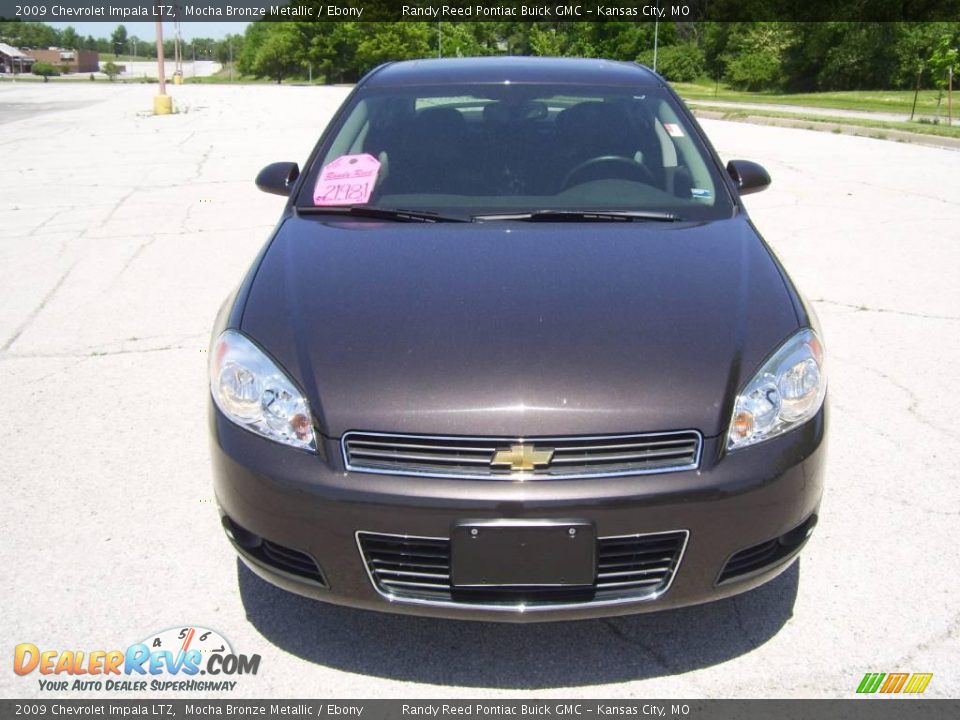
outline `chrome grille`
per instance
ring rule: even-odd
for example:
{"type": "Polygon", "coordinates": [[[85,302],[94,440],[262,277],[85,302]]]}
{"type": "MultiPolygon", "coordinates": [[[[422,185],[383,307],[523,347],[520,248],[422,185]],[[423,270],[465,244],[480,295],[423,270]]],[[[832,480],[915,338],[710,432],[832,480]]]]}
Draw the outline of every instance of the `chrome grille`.
{"type": "Polygon", "coordinates": [[[481,479],[550,478],[568,479],[671,472],[697,468],[703,439],[697,431],[684,431],[610,436],[523,438],[496,437],[484,438],[390,434],[366,432],[347,432],[341,440],[346,469],[374,473],[481,479]],[[548,465],[524,472],[492,467],[496,453],[518,446],[535,446],[537,450],[549,449],[554,451],[548,465]]]}
{"type": "Polygon", "coordinates": [[[683,555],[688,535],[686,530],[659,533],[599,538],[597,544],[597,577],[592,587],[567,589],[547,588],[500,588],[464,589],[452,587],[450,583],[450,541],[445,538],[433,538],[363,532],[357,532],[358,546],[372,583],[378,592],[392,600],[449,605],[481,606],[509,610],[521,605],[527,609],[556,607],[562,605],[608,604],[653,599],[660,596],[669,588],[683,555]]]}

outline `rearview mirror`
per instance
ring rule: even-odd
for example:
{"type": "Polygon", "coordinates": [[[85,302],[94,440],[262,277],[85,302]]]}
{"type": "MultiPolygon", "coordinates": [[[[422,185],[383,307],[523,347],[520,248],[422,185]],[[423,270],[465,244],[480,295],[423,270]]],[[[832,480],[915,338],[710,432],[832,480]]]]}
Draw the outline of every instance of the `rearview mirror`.
{"type": "Polygon", "coordinates": [[[266,166],[259,172],[255,181],[258,188],[262,191],[273,194],[288,196],[294,183],[300,174],[300,170],[298,164],[294,162],[277,162],[266,166]]]}
{"type": "Polygon", "coordinates": [[[754,162],[745,160],[731,160],[727,165],[727,171],[737,187],[740,195],[744,195],[759,192],[766,189],[771,183],[771,178],[765,169],[760,165],[754,162]]]}

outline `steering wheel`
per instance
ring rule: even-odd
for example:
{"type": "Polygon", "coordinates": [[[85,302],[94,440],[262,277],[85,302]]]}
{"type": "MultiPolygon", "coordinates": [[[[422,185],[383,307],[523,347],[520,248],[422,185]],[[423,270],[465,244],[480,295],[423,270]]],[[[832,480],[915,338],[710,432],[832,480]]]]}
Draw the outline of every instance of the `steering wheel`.
{"type": "Polygon", "coordinates": [[[566,175],[562,187],[565,190],[575,184],[574,179],[578,176],[601,165],[609,164],[618,166],[629,174],[636,176],[640,181],[649,184],[655,184],[655,180],[650,170],[643,164],[630,157],[615,155],[605,155],[589,159],[579,164],[566,175]]]}

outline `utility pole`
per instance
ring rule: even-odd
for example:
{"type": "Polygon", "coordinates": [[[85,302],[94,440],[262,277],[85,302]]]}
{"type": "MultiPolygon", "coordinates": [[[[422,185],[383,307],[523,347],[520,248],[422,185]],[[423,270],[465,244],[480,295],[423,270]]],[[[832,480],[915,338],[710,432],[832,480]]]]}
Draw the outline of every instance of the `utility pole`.
{"type": "Polygon", "coordinates": [[[918,61],[917,79],[915,93],[910,117],[910,121],[914,120],[916,106],[921,83],[921,77],[923,70],[923,61],[918,61]]]}
{"type": "Polygon", "coordinates": [[[657,70],[658,48],[658,30],[659,22],[655,20],[655,34],[654,43],[653,66],[653,71],[656,72],[657,70]]]}
{"type": "Polygon", "coordinates": [[[437,58],[443,58],[442,51],[442,22],[438,22],[438,47],[437,51],[438,53],[437,58]]]}
{"type": "Polygon", "coordinates": [[[163,42],[163,22],[158,20],[156,23],[156,37],[158,64],[158,71],[159,93],[154,100],[154,113],[158,115],[170,114],[172,111],[172,98],[166,94],[165,61],[163,42]]]}
{"type": "Polygon", "coordinates": [[[948,126],[952,127],[953,123],[952,118],[952,92],[953,70],[953,65],[950,65],[948,72],[948,126]]]}
{"type": "Polygon", "coordinates": [[[233,54],[232,39],[228,42],[229,52],[229,57],[230,69],[229,76],[231,83],[233,80],[233,54]]]}

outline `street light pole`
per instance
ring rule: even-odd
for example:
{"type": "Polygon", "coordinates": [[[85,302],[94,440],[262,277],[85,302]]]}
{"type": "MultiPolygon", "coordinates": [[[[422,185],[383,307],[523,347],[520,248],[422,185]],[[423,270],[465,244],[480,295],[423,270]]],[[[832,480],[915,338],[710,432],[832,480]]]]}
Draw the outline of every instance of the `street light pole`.
{"type": "Polygon", "coordinates": [[[655,23],[654,54],[653,55],[653,71],[656,72],[657,70],[658,48],[658,29],[659,23],[657,20],[655,23]]]}
{"type": "Polygon", "coordinates": [[[163,26],[162,21],[156,21],[156,37],[158,64],[158,71],[159,93],[154,100],[154,113],[158,115],[170,114],[172,111],[172,99],[166,93],[165,62],[163,42],[163,26]]]}

